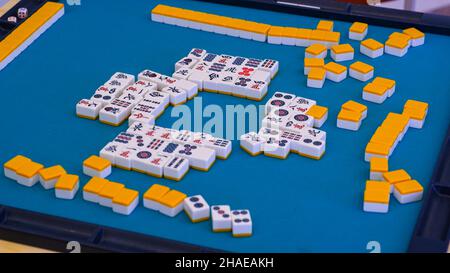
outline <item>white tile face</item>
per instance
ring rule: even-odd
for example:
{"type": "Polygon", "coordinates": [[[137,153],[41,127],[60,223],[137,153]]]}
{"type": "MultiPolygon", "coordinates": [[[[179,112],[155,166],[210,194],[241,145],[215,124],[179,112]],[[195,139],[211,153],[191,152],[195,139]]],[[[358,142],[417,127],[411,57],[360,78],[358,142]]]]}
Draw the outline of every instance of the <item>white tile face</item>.
{"type": "Polygon", "coordinates": [[[82,99],[77,103],[76,107],[76,111],[77,115],[90,118],[92,119],[96,119],[97,118],[102,107],[102,105],[101,104],[91,100],[86,99],[82,99]]]}
{"type": "Polygon", "coordinates": [[[129,126],[136,122],[137,122],[148,125],[154,125],[155,121],[155,117],[153,115],[141,112],[135,112],[131,114],[128,120],[129,122],[129,126]]]}
{"type": "Polygon", "coordinates": [[[123,83],[127,86],[133,84],[135,81],[135,76],[133,75],[121,72],[117,72],[113,75],[112,75],[110,79],[113,80],[119,81],[123,83]]]}
{"type": "Polygon", "coordinates": [[[191,196],[186,198],[183,203],[184,207],[184,209],[192,221],[195,222],[208,219],[210,216],[210,207],[204,198],[200,195],[194,195],[196,196],[191,196]]]}
{"type": "Polygon", "coordinates": [[[171,159],[165,155],[159,154],[151,150],[142,149],[133,155],[132,162],[132,169],[159,177],[163,177],[163,171],[164,165],[171,159]]]}
{"type": "Polygon", "coordinates": [[[263,145],[265,141],[256,133],[254,132],[250,132],[246,134],[245,134],[240,137],[240,145],[248,152],[253,155],[260,154],[263,150],[263,145]]]}
{"type": "Polygon", "coordinates": [[[99,154],[100,156],[101,157],[108,160],[114,165],[115,165],[115,160],[117,156],[118,156],[120,152],[120,151],[125,147],[120,144],[116,142],[110,142],[103,148],[102,149],[99,154]]]}
{"type": "Polygon", "coordinates": [[[100,110],[99,115],[99,119],[104,122],[111,124],[118,125],[126,119],[131,113],[131,112],[133,105],[131,102],[119,99],[114,99],[111,103],[106,105],[103,109],[100,110]]]}
{"type": "MultiPolygon", "coordinates": [[[[205,147],[214,150],[216,154],[216,156],[223,159],[228,157],[231,152],[232,148],[232,142],[226,139],[211,137],[213,138],[207,138],[203,145],[205,147]]],[[[196,144],[198,141],[194,138],[192,143],[196,144]]]]}
{"type": "Polygon", "coordinates": [[[196,59],[201,59],[207,54],[206,50],[198,48],[193,48],[188,55],[188,57],[196,59]]]}
{"type": "Polygon", "coordinates": [[[233,236],[250,236],[252,233],[252,221],[251,217],[250,212],[249,210],[233,210],[232,212],[231,210],[232,224],[232,232],[233,236]]]}
{"type": "Polygon", "coordinates": [[[179,145],[175,153],[178,156],[188,159],[190,166],[199,169],[203,170],[207,170],[215,162],[216,154],[214,150],[208,148],[190,144],[183,144],[179,145]]]}
{"type": "Polygon", "coordinates": [[[259,67],[262,71],[266,71],[270,73],[272,79],[277,73],[279,68],[279,62],[275,60],[268,59],[264,59],[262,63],[260,63],[259,67]]]}
{"type": "Polygon", "coordinates": [[[187,95],[187,98],[190,99],[197,95],[199,87],[198,88],[198,84],[195,83],[184,79],[180,79],[175,83],[175,87],[185,91],[187,95]]]}
{"type": "Polygon", "coordinates": [[[103,106],[104,106],[111,103],[111,102],[116,98],[108,93],[98,93],[96,92],[89,100],[97,103],[103,106]]]}
{"type": "Polygon", "coordinates": [[[189,57],[185,57],[179,60],[179,61],[175,63],[175,71],[176,71],[182,68],[189,69],[193,67],[193,66],[200,60],[189,57]]]}
{"type": "Polygon", "coordinates": [[[175,180],[179,180],[184,177],[184,176],[187,172],[189,169],[189,162],[187,159],[177,156],[170,156],[169,160],[166,163],[163,169],[163,173],[165,178],[173,179],[175,180]]]}
{"type": "Polygon", "coordinates": [[[273,96],[268,101],[265,106],[265,110],[266,116],[273,108],[277,108],[286,106],[290,105],[293,100],[295,99],[295,95],[287,93],[279,92],[275,92],[273,96]]]}
{"type": "Polygon", "coordinates": [[[227,205],[215,205],[211,206],[211,211],[212,225],[213,231],[230,231],[232,228],[231,211],[229,206],[227,205]]]}
{"type": "Polygon", "coordinates": [[[172,74],[172,76],[173,78],[178,79],[188,79],[191,74],[192,74],[193,70],[194,69],[191,69],[182,67],[178,69],[172,74]]]}
{"type": "Polygon", "coordinates": [[[288,108],[300,113],[305,113],[314,105],[316,105],[316,101],[302,97],[297,97],[293,100],[292,100],[288,106],[288,108]]]}
{"type": "Polygon", "coordinates": [[[300,113],[295,113],[287,120],[282,123],[281,129],[287,131],[292,132],[301,133],[303,129],[310,127],[313,127],[314,123],[314,118],[308,115],[300,113]]]}
{"type": "Polygon", "coordinates": [[[132,160],[135,156],[139,149],[130,147],[126,147],[122,149],[121,150],[115,158],[115,166],[128,170],[130,170],[132,167],[132,160]]]}
{"type": "Polygon", "coordinates": [[[169,94],[170,98],[170,102],[172,105],[176,105],[185,102],[187,99],[187,95],[186,91],[174,86],[168,86],[161,89],[162,92],[169,94]]]}

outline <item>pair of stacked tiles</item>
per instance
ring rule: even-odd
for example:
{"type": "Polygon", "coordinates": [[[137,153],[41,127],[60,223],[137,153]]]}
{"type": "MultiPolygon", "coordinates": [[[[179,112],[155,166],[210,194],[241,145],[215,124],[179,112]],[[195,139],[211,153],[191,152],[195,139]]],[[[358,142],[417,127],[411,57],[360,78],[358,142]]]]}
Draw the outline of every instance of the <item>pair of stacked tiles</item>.
{"type": "Polygon", "coordinates": [[[341,106],[341,109],[337,117],[337,127],[340,128],[355,131],[359,130],[362,122],[367,116],[367,112],[368,108],[364,105],[351,100],[349,100],[341,106]]]}
{"type": "Polygon", "coordinates": [[[386,99],[391,97],[394,93],[396,88],[396,84],[395,80],[385,78],[381,77],[376,77],[373,81],[367,84],[363,89],[362,96],[363,100],[364,100],[379,104],[383,103],[386,99]]]}

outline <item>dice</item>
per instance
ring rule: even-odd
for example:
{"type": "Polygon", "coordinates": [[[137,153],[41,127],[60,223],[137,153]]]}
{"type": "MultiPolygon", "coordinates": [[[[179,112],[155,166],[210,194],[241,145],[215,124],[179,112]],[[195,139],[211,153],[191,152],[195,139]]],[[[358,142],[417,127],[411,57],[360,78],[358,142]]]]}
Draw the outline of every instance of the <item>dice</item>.
{"type": "Polygon", "coordinates": [[[232,228],[232,235],[235,237],[248,237],[252,235],[252,222],[249,210],[233,210],[232,212],[231,210],[232,228]]]}
{"type": "Polygon", "coordinates": [[[17,23],[17,17],[13,16],[11,16],[7,18],[7,21],[11,23],[17,23]]]}
{"type": "Polygon", "coordinates": [[[24,18],[28,17],[28,9],[26,8],[22,8],[24,7],[18,9],[18,18],[22,19],[26,19],[24,18]]]}
{"type": "Polygon", "coordinates": [[[187,197],[184,201],[184,210],[191,220],[191,221],[195,223],[207,220],[210,218],[210,207],[203,197],[200,195],[194,195],[196,196],[187,197]]]}
{"type": "Polygon", "coordinates": [[[213,205],[211,209],[212,224],[212,228],[214,232],[224,232],[231,231],[232,225],[230,206],[226,205],[213,205]]]}

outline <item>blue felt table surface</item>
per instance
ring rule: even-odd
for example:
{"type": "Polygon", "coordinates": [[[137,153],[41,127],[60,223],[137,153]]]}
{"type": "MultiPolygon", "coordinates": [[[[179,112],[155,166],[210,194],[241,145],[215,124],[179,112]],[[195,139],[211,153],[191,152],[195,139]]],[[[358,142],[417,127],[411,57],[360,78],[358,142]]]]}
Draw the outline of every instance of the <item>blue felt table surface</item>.
{"type": "MultiPolygon", "coordinates": [[[[219,160],[207,173],[193,170],[179,183],[115,169],[109,179],[121,182],[143,194],[153,183],[161,183],[191,195],[202,194],[210,204],[229,204],[234,208],[248,208],[252,212],[254,232],[253,237],[236,239],[229,233],[212,233],[210,221],[192,225],[184,213],[172,219],[139,206],[131,216],[121,216],[104,207],[82,200],[81,192],[71,201],[55,199],[53,190],[46,191],[39,184],[31,189],[0,176],[0,204],[8,205],[45,213],[230,251],[249,252],[366,252],[366,244],[373,240],[380,242],[383,252],[405,252],[423,202],[401,205],[392,197],[388,214],[363,213],[362,206],[364,185],[369,173],[369,166],[363,159],[364,149],[371,135],[389,111],[400,112],[407,98],[429,102],[429,111],[424,129],[410,129],[390,159],[390,169],[404,168],[427,189],[442,141],[450,121],[449,37],[427,33],[425,45],[412,49],[402,58],[386,55],[373,60],[358,53],[359,43],[346,39],[349,23],[335,21],[335,29],[342,33],[341,43],[350,42],[356,49],[355,59],[375,66],[375,75],[397,80],[397,92],[381,105],[361,101],[363,83],[351,78],[337,84],[327,81],[322,89],[307,88],[303,70],[304,48],[268,44],[156,23],[149,19],[150,10],[156,5],[155,1],[103,1],[81,1],[81,6],[66,6],[66,15],[46,32],[5,69],[0,72],[0,89],[2,94],[0,148],[0,163],[18,154],[23,154],[48,166],[61,163],[70,173],[79,174],[83,185],[89,179],[82,174],[81,161],[98,151],[119,132],[126,129],[126,124],[118,128],[75,117],[75,104],[82,98],[89,98],[95,89],[117,71],[136,74],[147,68],[171,75],[174,63],[196,46],[212,52],[260,58],[272,58],[280,61],[280,71],[270,86],[268,95],[261,103],[265,102],[277,90],[294,93],[312,99],[329,108],[329,117],[322,129],[328,132],[325,158],[318,161],[291,154],[286,161],[261,156],[252,157],[240,149],[237,141],[233,141],[233,151],[228,160],[219,160]],[[358,133],[335,128],[336,116],[342,103],[350,99],[365,103],[369,108],[367,117],[358,133]]],[[[278,25],[314,28],[319,19],[194,1],[156,1],[166,4],[278,25]]],[[[224,95],[200,93],[204,105],[252,104],[256,102],[224,95]]],[[[384,42],[393,29],[370,26],[368,36],[384,42]]],[[[157,121],[158,125],[170,127],[175,119],[170,117],[171,107],[157,121]]],[[[193,100],[186,104],[192,108],[193,100]]]]}

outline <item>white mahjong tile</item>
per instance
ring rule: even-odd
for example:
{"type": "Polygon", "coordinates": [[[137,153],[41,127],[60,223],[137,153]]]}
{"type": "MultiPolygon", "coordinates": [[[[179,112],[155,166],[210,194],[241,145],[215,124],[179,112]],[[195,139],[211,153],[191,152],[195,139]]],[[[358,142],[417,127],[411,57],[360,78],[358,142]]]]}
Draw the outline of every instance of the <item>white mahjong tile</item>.
{"type": "Polygon", "coordinates": [[[230,65],[234,62],[235,58],[235,57],[230,55],[226,55],[222,54],[223,55],[219,55],[219,57],[214,61],[217,63],[224,64],[225,66],[230,65]]]}
{"type": "Polygon", "coordinates": [[[263,145],[263,150],[264,154],[270,156],[280,158],[286,158],[288,155],[291,149],[290,144],[290,140],[282,138],[281,139],[282,132],[279,137],[274,137],[266,138],[266,142],[263,145]]]}
{"type": "Polygon", "coordinates": [[[194,134],[190,131],[186,130],[181,130],[174,135],[173,142],[180,144],[189,143],[191,143],[193,139],[194,134]]]}
{"type": "Polygon", "coordinates": [[[208,80],[208,74],[205,72],[197,71],[193,71],[188,78],[188,80],[192,82],[197,84],[198,88],[198,90],[204,90],[204,82],[208,80]]]}
{"type": "Polygon", "coordinates": [[[111,92],[113,89],[115,94],[119,95],[130,85],[125,82],[122,82],[115,79],[111,79],[105,83],[104,86],[106,86],[111,92]]]}
{"type": "Polygon", "coordinates": [[[102,109],[101,109],[99,113],[99,117],[100,121],[110,124],[114,125],[118,125],[122,122],[131,114],[131,110],[133,106],[133,104],[127,101],[122,100],[118,99],[114,99],[111,103],[107,105],[102,109]]]}
{"type": "Polygon", "coordinates": [[[176,130],[167,128],[156,126],[152,126],[149,128],[145,128],[143,134],[147,137],[160,139],[168,141],[172,141],[172,140],[176,135],[179,132],[176,130]]]}
{"type": "Polygon", "coordinates": [[[161,91],[170,95],[170,103],[173,105],[177,105],[186,102],[187,98],[187,92],[184,90],[175,86],[169,86],[162,88],[161,91]]]}
{"type": "Polygon", "coordinates": [[[295,99],[295,95],[289,93],[279,92],[275,92],[273,96],[269,99],[265,105],[265,114],[267,115],[274,108],[282,107],[290,105],[291,102],[295,99]]]}
{"type": "Polygon", "coordinates": [[[116,72],[116,73],[112,75],[110,79],[119,81],[123,83],[127,86],[133,84],[135,81],[135,77],[134,75],[121,72],[116,72]]]}
{"type": "Polygon", "coordinates": [[[243,66],[239,66],[241,67],[238,67],[237,72],[238,76],[246,77],[250,77],[250,79],[255,72],[256,70],[256,68],[243,66]]]}
{"type": "Polygon", "coordinates": [[[149,81],[142,80],[138,80],[131,86],[134,86],[138,88],[145,88],[149,90],[157,90],[157,86],[156,84],[149,81]]]}
{"type": "Polygon", "coordinates": [[[218,91],[224,94],[232,94],[234,89],[234,82],[235,84],[237,78],[236,74],[231,73],[227,72],[222,72],[224,73],[221,73],[219,78],[215,81],[215,83],[217,90],[218,91]]]}
{"type": "Polygon", "coordinates": [[[161,89],[164,87],[163,82],[164,77],[162,74],[149,70],[145,70],[140,73],[139,72],[138,79],[141,80],[148,81],[156,84],[157,85],[157,89],[161,89]]]}
{"type": "Polygon", "coordinates": [[[207,75],[206,79],[203,82],[203,90],[212,92],[216,92],[217,90],[217,85],[220,81],[220,78],[222,73],[218,72],[209,72],[205,75],[207,75]]]}
{"type": "Polygon", "coordinates": [[[88,118],[95,119],[97,118],[102,107],[102,105],[101,104],[91,100],[86,99],[82,99],[77,103],[76,108],[76,112],[78,116],[88,118]]]}
{"type": "Polygon", "coordinates": [[[155,117],[153,115],[141,112],[135,112],[131,114],[128,119],[129,125],[129,126],[137,122],[148,125],[154,125],[155,121],[155,117]]]}
{"type": "Polygon", "coordinates": [[[247,58],[238,56],[236,57],[235,58],[231,64],[232,65],[239,66],[243,66],[248,60],[247,58]]]}
{"type": "Polygon", "coordinates": [[[178,156],[170,156],[170,158],[166,163],[163,170],[164,177],[170,179],[175,180],[179,180],[184,177],[184,176],[187,172],[189,169],[189,160],[178,156]]]}
{"type": "Polygon", "coordinates": [[[233,90],[233,94],[238,95],[236,96],[246,97],[249,93],[248,89],[252,81],[249,77],[239,76],[235,79],[233,90]]]}
{"type": "Polygon", "coordinates": [[[115,165],[115,159],[124,147],[121,143],[115,142],[111,142],[102,148],[102,149],[99,153],[100,157],[101,157],[108,160],[114,165],[115,165]]]}
{"type": "Polygon", "coordinates": [[[316,105],[316,101],[302,97],[297,97],[289,104],[289,108],[298,112],[303,113],[307,112],[313,105],[316,105]]]}
{"type": "Polygon", "coordinates": [[[247,67],[250,67],[255,69],[258,68],[263,61],[259,59],[251,58],[250,58],[246,60],[243,65],[247,67]]]}
{"type": "Polygon", "coordinates": [[[185,198],[183,202],[185,212],[186,212],[191,220],[191,221],[196,222],[209,219],[210,215],[210,207],[204,198],[200,195],[196,195],[185,198]]]}
{"type": "Polygon", "coordinates": [[[210,65],[210,63],[206,62],[201,62],[197,63],[192,69],[192,72],[201,72],[205,73],[207,72],[210,65]]]}
{"type": "Polygon", "coordinates": [[[181,147],[183,145],[179,144],[178,144],[169,140],[163,144],[162,150],[161,148],[158,153],[170,156],[177,157],[177,152],[181,147]]]}
{"type": "Polygon", "coordinates": [[[150,99],[160,101],[162,106],[166,107],[169,105],[170,101],[170,95],[166,93],[159,91],[149,91],[144,97],[144,99],[150,99]]]}
{"type": "Polygon", "coordinates": [[[307,135],[304,135],[304,136],[301,143],[299,144],[298,153],[302,155],[312,157],[317,159],[321,157],[325,151],[326,141],[324,140],[314,138],[307,135]]]}
{"type": "Polygon", "coordinates": [[[205,138],[204,147],[206,147],[212,149],[216,152],[216,156],[223,159],[228,157],[231,152],[232,148],[232,144],[230,140],[220,138],[212,137],[210,138],[205,138]]]}
{"type": "Polygon", "coordinates": [[[216,54],[211,53],[207,53],[202,59],[202,63],[203,62],[210,64],[214,62],[216,62],[214,61],[220,57],[216,54]]]}
{"type": "Polygon", "coordinates": [[[248,87],[246,89],[246,96],[252,99],[260,100],[261,99],[267,94],[268,88],[268,83],[263,81],[250,80],[248,83],[248,87]]]}
{"type": "Polygon", "coordinates": [[[183,58],[176,62],[175,65],[175,71],[176,71],[182,68],[186,68],[190,69],[200,60],[189,57],[183,57],[183,58]]]}
{"type": "Polygon", "coordinates": [[[292,132],[287,131],[283,131],[280,137],[280,139],[284,139],[289,140],[290,144],[290,148],[292,152],[293,151],[298,152],[300,148],[301,143],[302,145],[303,134],[292,132]]]}
{"type": "Polygon", "coordinates": [[[128,170],[131,170],[132,164],[131,165],[132,159],[138,151],[138,149],[133,147],[123,147],[118,153],[116,157],[115,158],[115,166],[118,167],[128,170]]]}
{"type": "Polygon", "coordinates": [[[90,99],[90,100],[95,102],[103,106],[104,106],[111,103],[111,102],[116,98],[108,94],[100,93],[94,93],[94,94],[90,99]]]}
{"type": "Polygon", "coordinates": [[[245,134],[240,137],[240,146],[245,149],[244,150],[253,155],[256,155],[263,151],[263,145],[266,141],[257,134],[259,133],[254,132],[250,132],[246,134],[245,134]]]}
{"type": "Polygon", "coordinates": [[[202,59],[207,53],[207,51],[203,49],[197,48],[193,48],[188,55],[188,57],[194,58],[197,59],[202,59]]]}
{"type": "Polygon", "coordinates": [[[180,144],[175,153],[177,155],[184,158],[188,159],[191,167],[196,168],[202,170],[208,170],[214,162],[216,157],[216,154],[214,150],[209,148],[199,146],[199,145],[184,143],[186,144],[180,144]]]}
{"type": "Polygon", "coordinates": [[[213,73],[219,73],[224,71],[226,66],[226,64],[225,64],[214,62],[213,64],[212,62],[208,68],[207,72],[211,73],[215,72],[213,73]]]}
{"type": "Polygon", "coordinates": [[[164,154],[162,151],[167,145],[169,143],[172,141],[163,139],[155,138],[148,138],[147,141],[145,148],[155,153],[159,153],[164,154]]]}
{"type": "Polygon", "coordinates": [[[143,149],[136,152],[133,156],[131,164],[132,164],[132,169],[159,177],[163,177],[163,169],[165,165],[169,159],[169,157],[164,155],[158,154],[157,152],[150,150],[143,149]]]}
{"type": "Polygon", "coordinates": [[[175,84],[176,87],[186,91],[188,99],[190,99],[197,95],[198,91],[199,88],[197,83],[187,80],[183,79],[179,79],[175,84]]]}
{"type": "Polygon", "coordinates": [[[129,125],[129,126],[126,132],[128,133],[144,135],[147,129],[148,130],[155,126],[153,125],[149,125],[142,122],[136,122],[134,123],[129,125]]]}
{"type": "Polygon", "coordinates": [[[121,96],[120,95],[118,99],[125,101],[127,101],[134,105],[138,102],[143,99],[143,97],[139,95],[125,92],[121,96]]]}
{"type": "Polygon", "coordinates": [[[271,116],[276,118],[280,120],[278,121],[286,121],[290,119],[293,114],[294,116],[295,112],[289,108],[285,106],[281,106],[283,107],[273,108],[267,116],[271,116]]]}
{"type": "Polygon", "coordinates": [[[269,114],[262,119],[261,124],[262,127],[272,128],[277,129],[281,129],[284,122],[282,118],[275,116],[273,116],[269,114]]]}
{"type": "Polygon", "coordinates": [[[232,210],[231,212],[232,224],[232,233],[234,237],[248,236],[252,235],[252,221],[250,213],[250,211],[246,209],[242,209],[238,210],[232,210]]]}
{"type": "Polygon", "coordinates": [[[304,128],[308,128],[313,126],[314,122],[314,117],[297,112],[296,111],[289,119],[284,121],[282,124],[281,129],[288,131],[293,132],[301,133],[304,128]]]}
{"type": "Polygon", "coordinates": [[[237,75],[240,70],[241,70],[241,66],[233,65],[228,65],[224,68],[223,72],[228,73],[235,75],[237,75]]]}
{"type": "Polygon", "coordinates": [[[139,111],[143,112],[147,111],[145,106],[149,106],[148,110],[150,110],[150,112],[146,112],[156,117],[158,117],[165,109],[166,108],[164,104],[160,100],[151,98],[149,97],[145,97],[144,99],[140,100],[137,106],[139,107],[133,107],[133,111],[139,111]]]}
{"type": "Polygon", "coordinates": [[[179,69],[175,71],[172,75],[173,78],[178,79],[188,79],[191,74],[192,74],[193,70],[191,69],[182,67],[182,68],[179,69]]]}
{"type": "Polygon", "coordinates": [[[205,146],[205,145],[209,140],[214,138],[213,136],[207,133],[203,132],[192,132],[191,138],[191,142],[200,146],[205,146]]]}
{"type": "Polygon", "coordinates": [[[261,70],[269,72],[272,78],[275,76],[278,71],[279,67],[279,62],[275,60],[268,59],[264,59],[262,63],[259,65],[258,69],[261,70]]]}
{"type": "Polygon", "coordinates": [[[118,90],[121,90],[115,87],[103,85],[96,89],[97,90],[93,93],[96,94],[108,95],[114,98],[116,98],[123,92],[118,90]]]}
{"type": "Polygon", "coordinates": [[[146,139],[143,135],[135,133],[127,132],[121,132],[113,139],[112,143],[116,143],[125,147],[142,148],[143,148],[148,145],[148,139],[146,139]]]}
{"type": "Polygon", "coordinates": [[[271,75],[270,72],[260,70],[256,70],[251,76],[252,80],[258,81],[262,81],[265,82],[270,83],[271,79],[271,75]]]}
{"type": "Polygon", "coordinates": [[[226,205],[214,205],[210,207],[212,208],[211,209],[212,227],[213,231],[219,232],[224,231],[230,231],[232,227],[231,213],[230,206],[226,205]]]}
{"type": "Polygon", "coordinates": [[[155,116],[156,117],[158,116],[158,112],[160,112],[157,108],[158,106],[151,103],[144,103],[142,99],[139,103],[138,103],[133,107],[131,112],[134,113],[141,112],[139,113],[144,113],[155,116]]]}
{"type": "Polygon", "coordinates": [[[310,127],[305,127],[303,130],[302,128],[304,136],[307,137],[319,140],[323,140],[326,141],[326,133],[325,131],[310,127]]]}

